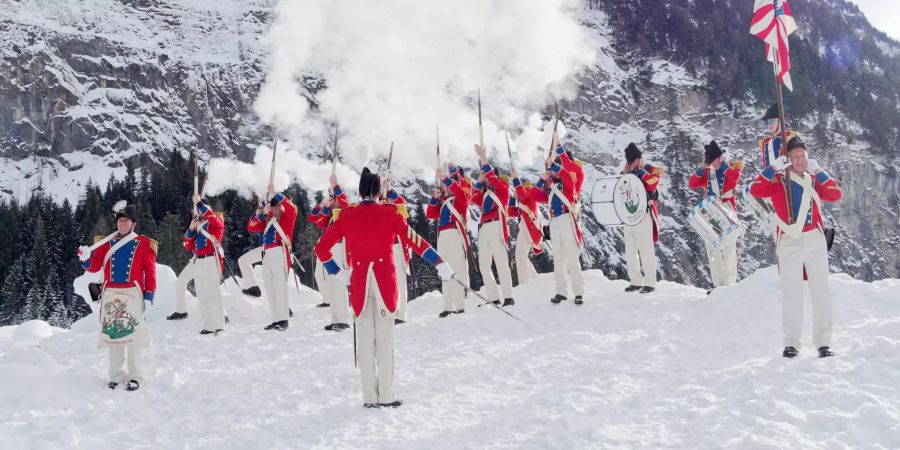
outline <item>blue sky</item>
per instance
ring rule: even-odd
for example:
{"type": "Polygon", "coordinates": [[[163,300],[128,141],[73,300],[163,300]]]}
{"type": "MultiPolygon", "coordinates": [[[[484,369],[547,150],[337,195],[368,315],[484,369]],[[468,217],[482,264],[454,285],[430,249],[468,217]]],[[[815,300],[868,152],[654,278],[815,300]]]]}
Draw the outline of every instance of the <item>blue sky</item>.
{"type": "Polygon", "coordinates": [[[900,40],[900,0],[851,0],[857,4],[870,22],[875,26],[896,40],[900,40]]]}

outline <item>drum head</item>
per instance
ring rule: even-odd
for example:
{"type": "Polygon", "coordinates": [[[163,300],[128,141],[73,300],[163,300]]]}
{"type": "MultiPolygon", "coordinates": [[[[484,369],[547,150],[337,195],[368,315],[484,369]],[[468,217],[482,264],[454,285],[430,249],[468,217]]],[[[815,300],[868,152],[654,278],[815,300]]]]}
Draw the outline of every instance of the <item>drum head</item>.
{"type": "Polygon", "coordinates": [[[645,187],[640,178],[633,174],[624,174],[618,181],[615,188],[613,202],[616,212],[624,225],[634,226],[640,223],[647,212],[648,200],[645,187]]]}

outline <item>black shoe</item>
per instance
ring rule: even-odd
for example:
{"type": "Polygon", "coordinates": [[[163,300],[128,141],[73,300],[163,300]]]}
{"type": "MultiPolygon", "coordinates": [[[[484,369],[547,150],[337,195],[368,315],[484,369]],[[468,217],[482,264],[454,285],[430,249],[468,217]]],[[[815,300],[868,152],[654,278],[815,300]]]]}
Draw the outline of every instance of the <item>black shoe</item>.
{"type": "Polygon", "coordinates": [[[557,294],[550,300],[553,304],[557,304],[563,301],[567,300],[567,297],[557,294]]]}
{"type": "Polygon", "coordinates": [[[706,295],[710,295],[713,292],[714,288],[713,288],[711,289],[710,289],[706,291],[706,295]]]}
{"type": "Polygon", "coordinates": [[[214,332],[214,336],[218,336],[218,335],[225,330],[222,329],[218,329],[214,332]]]}
{"type": "Polygon", "coordinates": [[[129,380],[126,385],[126,391],[134,391],[139,389],[140,385],[140,383],[136,380],[129,380]]]}
{"type": "Polygon", "coordinates": [[[643,294],[648,293],[654,292],[656,288],[648,286],[645,286],[640,289],[639,293],[643,294]]]}
{"type": "Polygon", "coordinates": [[[264,327],[264,330],[271,330],[275,329],[277,322],[272,322],[271,324],[264,327]]]}
{"type": "Polygon", "coordinates": [[[325,326],[324,329],[328,331],[341,331],[350,327],[349,326],[348,324],[340,323],[334,323],[325,326]]]}
{"type": "Polygon", "coordinates": [[[379,408],[379,404],[373,403],[364,403],[364,408],[368,409],[379,408]]]}
{"type": "Polygon", "coordinates": [[[289,307],[289,316],[291,319],[294,315],[293,311],[289,307]]]}
{"type": "Polygon", "coordinates": [[[507,306],[511,306],[515,304],[515,302],[513,298],[508,298],[506,299],[505,299],[502,306],[506,307],[507,306]]]}
{"type": "Polygon", "coordinates": [[[259,287],[258,286],[255,286],[242,290],[242,293],[249,296],[256,297],[261,297],[261,291],[259,287]]]}
{"type": "Polygon", "coordinates": [[[287,319],[282,321],[276,322],[275,325],[274,329],[278,331],[283,331],[290,327],[289,326],[287,319]]]}
{"type": "Polygon", "coordinates": [[[117,387],[119,383],[110,381],[107,385],[108,388],[113,390],[117,387]]]}
{"type": "Polygon", "coordinates": [[[439,318],[444,318],[451,314],[455,313],[455,311],[443,311],[439,314],[439,318]]]}
{"type": "Polygon", "coordinates": [[[630,292],[639,291],[641,288],[641,286],[629,285],[629,286],[625,288],[625,292],[630,292]]]}
{"type": "Polygon", "coordinates": [[[395,319],[395,325],[398,325],[406,323],[407,322],[401,319],[395,319]]]}
{"type": "Polygon", "coordinates": [[[385,407],[396,408],[402,405],[402,401],[400,400],[395,400],[395,401],[388,403],[378,403],[379,408],[380,407],[385,407]]]}
{"type": "Polygon", "coordinates": [[[326,302],[323,301],[323,302],[316,305],[317,308],[323,308],[330,307],[330,303],[326,302]]]}
{"type": "Polygon", "coordinates": [[[226,324],[230,323],[230,320],[228,316],[226,316],[228,315],[224,316],[224,321],[226,324]]]}
{"type": "Polygon", "coordinates": [[[575,297],[574,303],[577,305],[581,305],[584,303],[583,300],[583,296],[579,295],[575,297]]]}
{"type": "Polygon", "coordinates": [[[501,301],[499,300],[494,300],[492,303],[496,305],[500,305],[501,303],[501,301]]]}
{"type": "Polygon", "coordinates": [[[824,358],[833,356],[835,354],[831,351],[829,346],[818,347],[818,354],[820,358],[824,358]]]}
{"type": "Polygon", "coordinates": [[[181,320],[187,318],[188,314],[186,313],[181,313],[175,312],[165,318],[168,320],[181,320]]]}
{"type": "Polygon", "coordinates": [[[207,330],[206,330],[202,330],[198,333],[202,335],[212,334],[215,332],[207,330]]]}
{"type": "Polygon", "coordinates": [[[457,314],[461,314],[465,313],[465,310],[463,309],[459,309],[457,310],[452,312],[452,313],[457,314]]]}
{"type": "Polygon", "coordinates": [[[797,356],[798,352],[796,348],[792,346],[788,346],[784,348],[782,356],[786,358],[793,358],[797,356]]]}

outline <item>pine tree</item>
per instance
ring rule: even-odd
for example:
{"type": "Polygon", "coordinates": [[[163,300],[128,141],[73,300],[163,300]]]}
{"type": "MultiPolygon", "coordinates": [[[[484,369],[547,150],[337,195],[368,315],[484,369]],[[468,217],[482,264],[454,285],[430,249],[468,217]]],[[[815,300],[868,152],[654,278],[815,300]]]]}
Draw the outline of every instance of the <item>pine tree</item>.
{"type": "Polygon", "coordinates": [[[68,327],[71,323],[66,313],[65,296],[62,283],[55,270],[51,270],[43,285],[44,287],[42,292],[40,317],[51,325],[57,327],[64,328],[68,327]]]}
{"type": "Polygon", "coordinates": [[[25,304],[25,289],[27,288],[25,278],[25,257],[23,254],[13,263],[0,289],[0,326],[5,325],[13,325],[21,322],[21,314],[25,304]]]}
{"type": "Polygon", "coordinates": [[[184,228],[181,219],[178,215],[169,213],[165,216],[159,231],[157,262],[171,267],[175,273],[179,273],[187,264],[190,254],[184,249],[183,242],[184,228]]]}

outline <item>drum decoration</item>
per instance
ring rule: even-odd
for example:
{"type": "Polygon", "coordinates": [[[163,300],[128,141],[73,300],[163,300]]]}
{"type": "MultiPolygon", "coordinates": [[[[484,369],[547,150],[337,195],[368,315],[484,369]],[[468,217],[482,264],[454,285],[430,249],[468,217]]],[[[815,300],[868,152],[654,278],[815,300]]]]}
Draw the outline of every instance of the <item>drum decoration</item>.
{"type": "Polygon", "coordinates": [[[743,189],[741,203],[747,207],[751,214],[764,228],[769,233],[774,234],[776,230],[776,226],[772,218],[774,211],[770,199],[766,198],[759,198],[752,196],[749,192],[749,185],[743,189]]]}
{"type": "Polygon", "coordinates": [[[596,181],[591,192],[591,206],[595,217],[600,224],[606,226],[635,226],[642,221],[648,210],[648,200],[646,190],[640,178],[633,174],[622,174],[600,178],[596,181]]]}
{"type": "Polygon", "coordinates": [[[746,226],[740,222],[735,213],[731,208],[724,205],[721,201],[714,197],[708,197],[698,203],[689,214],[688,220],[694,230],[699,234],[706,244],[715,250],[719,250],[737,241],[744,233],[746,226]]]}

